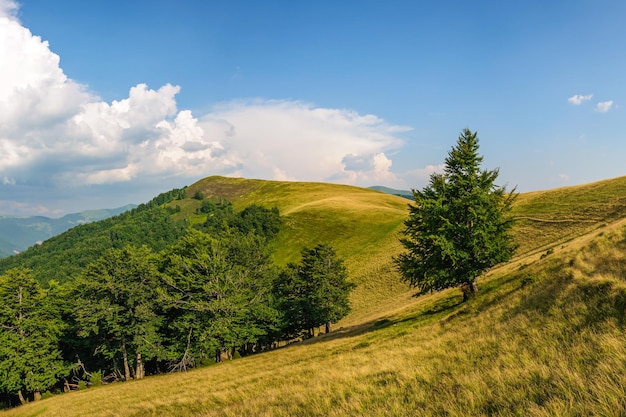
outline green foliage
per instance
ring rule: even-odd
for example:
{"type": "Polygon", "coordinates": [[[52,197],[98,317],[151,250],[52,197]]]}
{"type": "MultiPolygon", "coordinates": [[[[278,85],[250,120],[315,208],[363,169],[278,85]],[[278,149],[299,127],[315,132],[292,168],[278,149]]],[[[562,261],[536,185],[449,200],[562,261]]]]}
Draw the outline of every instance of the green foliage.
{"type": "Polygon", "coordinates": [[[311,336],[311,330],[322,325],[327,325],[327,330],[332,322],[336,322],[347,315],[350,311],[349,300],[349,294],[355,285],[347,281],[347,272],[342,259],[338,258],[333,248],[326,244],[320,244],[311,249],[305,247],[302,251],[302,262],[298,265],[291,263],[281,273],[275,283],[275,291],[283,318],[283,332],[288,337],[297,337],[307,330],[311,336]]]}
{"type": "Polygon", "coordinates": [[[245,235],[253,233],[271,240],[280,230],[282,225],[278,208],[274,207],[270,209],[254,204],[247,207],[236,216],[231,223],[231,226],[235,228],[240,232],[245,235]]]}
{"type": "Polygon", "coordinates": [[[274,273],[264,241],[255,235],[222,237],[218,239],[202,232],[192,230],[181,241],[164,254],[161,267],[163,284],[160,290],[160,297],[167,309],[169,345],[176,359],[171,367],[175,369],[185,369],[209,357],[216,357],[221,361],[221,354],[227,352],[232,356],[235,349],[245,350],[246,345],[256,344],[276,329],[277,313],[271,306],[270,291],[274,273]]]}
{"type": "Polygon", "coordinates": [[[36,392],[41,393],[53,386],[69,369],[61,358],[61,353],[58,347],[59,339],[65,327],[63,322],[54,313],[55,309],[51,307],[50,300],[28,270],[11,269],[0,277],[0,393],[4,394],[29,396],[36,392]]]}
{"type": "Polygon", "coordinates": [[[194,194],[193,199],[199,200],[203,200],[205,198],[203,192],[199,190],[196,190],[194,194]]]}
{"type": "Polygon", "coordinates": [[[0,260],[0,272],[17,267],[26,267],[32,269],[34,276],[43,286],[50,280],[55,280],[61,283],[70,282],[78,276],[88,264],[95,261],[108,250],[114,248],[120,249],[127,245],[139,246],[144,244],[154,251],[160,251],[177,241],[186,232],[187,224],[184,220],[175,221],[167,209],[157,205],[156,201],[168,201],[183,191],[165,193],[148,203],[115,217],[92,223],[77,226],[60,235],[51,238],[41,245],[32,247],[21,254],[0,260]]]}
{"type": "Polygon", "coordinates": [[[234,213],[232,203],[221,198],[218,202],[214,203],[208,200],[203,201],[201,207],[197,209],[197,213],[208,213],[206,221],[198,228],[212,234],[221,234],[228,231],[235,231],[243,235],[254,234],[270,239],[277,235],[282,226],[282,222],[278,208],[274,207],[270,209],[256,204],[248,206],[238,213],[234,213]]]}
{"type": "Polygon", "coordinates": [[[478,155],[478,141],[477,134],[465,129],[459,137],[456,147],[452,148],[445,161],[444,173],[432,175],[428,186],[420,191],[413,190],[415,205],[409,205],[409,217],[405,222],[406,228],[401,242],[407,251],[397,257],[396,262],[403,278],[422,293],[463,285],[473,293],[475,279],[487,269],[512,257],[515,250],[510,233],[512,222],[507,216],[515,195],[494,184],[499,170],[480,170],[482,157],[478,155]]]}
{"type": "Polygon", "coordinates": [[[116,359],[124,365],[125,378],[130,379],[128,366],[132,359],[136,359],[137,374],[140,379],[143,370],[141,361],[157,358],[162,351],[160,335],[158,331],[162,318],[158,311],[157,296],[158,277],[154,257],[147,247],[135,247],[127,246],[122,249],[110,249],[94,263],[90,264],[76,281],[75,290],[76,305],[75,310],[79,336],[92,338],[96,344],[96,353],[112,361],[116,359]]]}

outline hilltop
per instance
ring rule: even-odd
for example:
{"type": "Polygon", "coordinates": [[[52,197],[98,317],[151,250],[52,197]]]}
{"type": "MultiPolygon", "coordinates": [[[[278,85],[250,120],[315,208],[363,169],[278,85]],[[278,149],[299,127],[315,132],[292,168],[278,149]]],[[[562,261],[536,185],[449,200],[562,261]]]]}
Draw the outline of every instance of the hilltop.
{"type": "MultiPolygon", "coordinates": [[[[414,299],[393,268],[391,257],[400,250],[397,240],[406,212],[407,199],[356,187],[311,183],[291,183],[210,177],[187,188],[188,197],[199,190],[207,197],[226,197],[238,208],[253,203],[279,207],[286,224],[276,243],[275,261],[281,265],[294,259],[301,245],[311,245],[322,240],[330,241],[345,260],[352,280],[359,285],[353,295],[354,311],[336,332],[281,349],[186,373],[170,374],[62,395],[9,411],[5,415],[175,415],[179,416],[212,415],[388,415],[622,415],[626,413],[626,334],[626,282],[626,177],[580,186],[522,194],[514,205],[515,235],[520,247],[514,260],[491,270],[479,279],[480,294],[465,304],[456,288],[414,299]]],[[[195,212],[198,202],[188,198],[166,204],[181,209],[174,215],[193,223],[201,220],[195,212]]]]}
{"type": "MultiPolygon", "coordinates": [[[[403,303],[410,299],[410,294],[396,272],[390,258],[400,250],[398,239],[406,214],[408,201],[404,198],[365,188],[325,183],[286,182],[217,177],[208,177],[188,187],[186,195],[191,196],[200,190],[206,198],[222,197],[231,201],[237,210],[252,204],[278,208],[284,221],[284,228],[274,243],[274,260],[280,266],[298,260],[302,248],[325,242],[333,246],[340,257],[344,258],[352,281],[357,284],[352,296],[353,312],[347,322],[354,323],[371,314],[386,310],[389,304],[403,303]]],[[[204,217],[193,214],[198,202],[191,199],[169,203],[181,207],[181,211],[175,216],[187,218],[192,223],[201,221],[204,217]]]]}

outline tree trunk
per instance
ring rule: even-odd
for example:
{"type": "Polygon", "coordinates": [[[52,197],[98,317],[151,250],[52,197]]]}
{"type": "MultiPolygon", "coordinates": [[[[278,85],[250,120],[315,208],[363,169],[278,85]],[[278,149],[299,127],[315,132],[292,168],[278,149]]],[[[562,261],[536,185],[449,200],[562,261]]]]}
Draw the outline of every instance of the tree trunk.
{"type": "Polygon", "coordinates": [[[124,373],[125,380],[128,381],[131,379],[130,369],[128,359],[127,352],[125,347],[125,343],[123,343],[121,347],[122,349],[123,357],[124,373]]]}
{"type": "Polygon", "coordinates": [[[21,404],[23,405],[27,403],[27,401],[24,397],[21,390],[18,391],[18,396],[21,404]]]}
{"type": "Polygon", "coordinates": [[[325,326],[325,333],[327,334],[331,332],[331,327],[332,325],[330,321],[328,321],[325,326]]]}
{"type": "Polygon", "coordinates": [[[137,352],[136,359],[136,370],[135,375],[136,373],[136,379],[142,379],[145,375],[145,369],[144,365],[142,361],[142,356],[140,352],[137,352]]]}
{"type": "Polygon", "coordinates": [[[472,281],[471,283],[465,283],[461,285],[461,290],[463,294],[463,302],[467,301],[478,293],[478,287],[476,282],[472,281]]]}
{"type": "Polygon", "coordinates": [[[223,362],[227,360],[231,359],[229,354],[229,350],[227,349],[217,349],[216,352],[216,362],[223,362]]]}
{"type": "Polygon", "coordinates": [[[37,401],[41,400],[42,396],[41,390],[37,389],[34,393],[34,401],[37,401]]]}

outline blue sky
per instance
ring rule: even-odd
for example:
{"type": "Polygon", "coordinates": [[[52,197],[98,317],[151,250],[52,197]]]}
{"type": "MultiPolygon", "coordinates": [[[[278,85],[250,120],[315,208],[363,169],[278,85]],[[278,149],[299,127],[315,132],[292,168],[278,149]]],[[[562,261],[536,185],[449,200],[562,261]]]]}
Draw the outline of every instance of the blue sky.
{"type": "Polygon", "coordinates": [[[579,184],[626,174],[623,162],[626,151],[623,108],[626,98],[626,3],[619,1],[292,1],[87,1],[0,0],[0,214],[39,214],[54,216],[73,211],[144,202],[157,194],[210,175],[227,175],[281,180],[326,181],[364,186],[381,185],[404,189],[424,187],[430,174],[438,169],[463,128],[478,130],[485,168],[500,167],[500,182],[527,191],[579,184]]]}

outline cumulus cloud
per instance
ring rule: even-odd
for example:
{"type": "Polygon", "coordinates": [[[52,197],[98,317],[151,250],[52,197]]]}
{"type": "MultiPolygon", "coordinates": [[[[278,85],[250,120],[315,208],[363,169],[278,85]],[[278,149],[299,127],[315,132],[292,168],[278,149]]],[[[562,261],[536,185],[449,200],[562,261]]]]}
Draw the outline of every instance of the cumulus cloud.
{"type": "Polygon", "coordinates": [[[609,111],[612,107],[614,103],[613,100],[607,100],[609,101],[598,102],[595,109],[598,112],[605,113],[609,111]]]}
{"type": "Polygon", "coordinates": [[[412,170],[402,174],[401,176],[405,183],[410,184],[414,184],[417,189],[421,188],[427,185],[430,181],[431,175],[436,173],[438,174],[443,173],[446,164],[439,164],[437,165],[428,165],[422,168],[412,170]]]}
{"type": "Polygon", "coordinates": [[[324,181],[328,180],[359,184],[366,183],[369,179],[382,174],[381,168],[374,165],[374,156],[401,145],[401,141],[394,135],[407,128],[387,124],[384,120],[372,115],[363,115],[347,110],[320,108],[307,103],[279,100],[252,100],[231,102],[217,107],[202,119],[201,124],[223,148],[222,161],[233,167],[238,175],[277,179],[295,178],[299,180],[324,181]],[[360,164],[353,163],[356,159],[366,161],[360,164]]]}
{"type": "MultiPolygon", "coordinates": [[[[66,75],[60,66],[60,57],[51,51],[47,42],[21,25],[15,16],[16,2],[0,0],[0,175],[3,191],[29,189],[37,191],[126,184],[156,183],[163,186],[165,179],[179,179],[185,183],[209,175],[218,174],[282,180],[331,181],[365,185],[395,181],[389,152],[403,145],[397,135],[409,128],[389,124],[375,115],[362,115],[350,110],[317,107],[313,104],[287,100],[243,100],[220,104],[206,114],[194,115],[190,110],[178,109],[176,97],[181,87],[168,84],[154,90],[144,83],[131,87],[127,97],[108,103],[66,75]]],[[[0,208],[12,205],[5,199],[0,208]]]]}
{"type": "Polygon", "coordinates": [[[590,100],[593,96],[593,94],[589,94],[587,95],[575,95],[569,98],[568,97],[568,102],[574,105],[579,105],[586,101],[590,100]]]}
{"type": "Polygon", "coordinates": [[[7,17],[14,17],[16,11],[17,11],[18,7],[16,2],[12,0],[0,0],[0,18],[7,17]]]}

